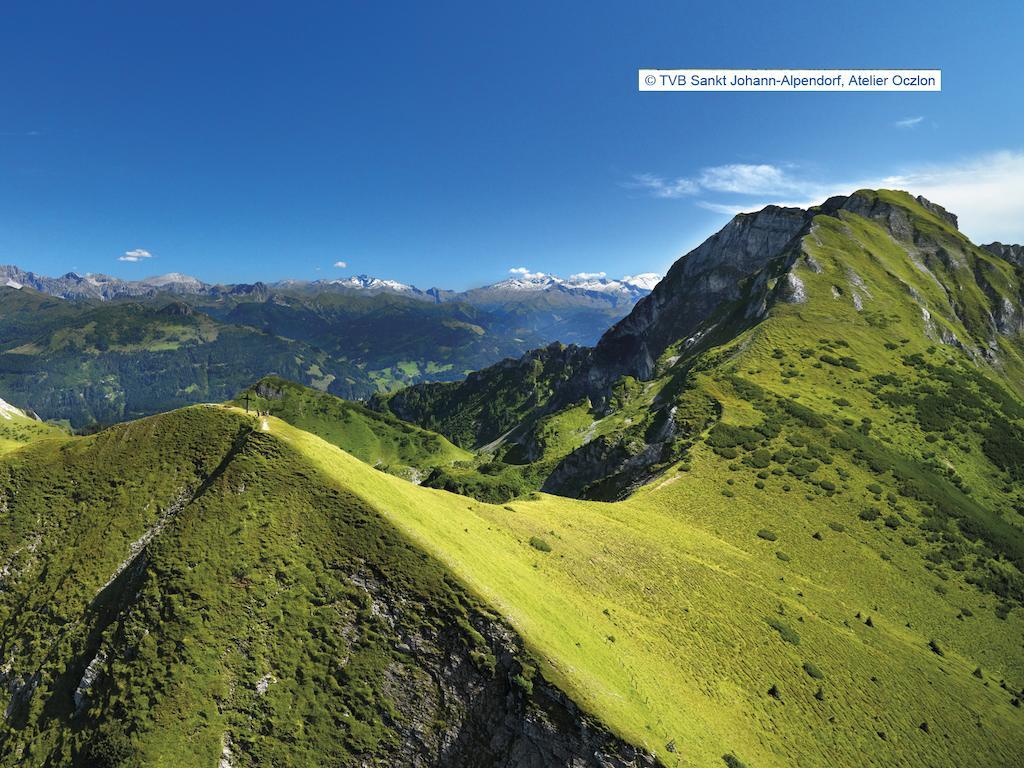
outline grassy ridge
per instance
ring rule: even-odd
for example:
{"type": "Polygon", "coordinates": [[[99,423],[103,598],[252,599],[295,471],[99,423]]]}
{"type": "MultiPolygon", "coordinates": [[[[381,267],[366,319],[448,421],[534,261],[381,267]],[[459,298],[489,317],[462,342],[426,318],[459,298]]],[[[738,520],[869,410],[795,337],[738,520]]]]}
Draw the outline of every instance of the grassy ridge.
{"type": "Polygon", "coordinates": [[[242,393],[232,402],[241,407],[247,395],[252,409],[268,412],[300,428],[317,435],[369,464],[407,478],[418,479],[432,468],[472,459],[472,454],[454,445],[440,435],[402,421],[392,416],[371,411],[360,404],[338,398],[278,377],[265,377],[242,393]]]}
{"type": "MultiPolygon", "coordinates": [[[[716,454],[704,448],[695,450],[689,470],[614,506],[544,496],[537,501],[489,505],[405,484],[371,472],[313,436],[275,421],[270,430],[300,449],[443,562],[512,621],[543,661],[542,671],[628,738],[655,750],[667,765],[710,764],[728,751],[755,765],[788,765],[797,760],[865,765],[900,765],[913,755],[933,765],[1016,761],[1022,754],[1013,734],[1021,715],[998,680],[1019,691],[1024,674],[1017,646],[1023,626],[1019,610],[1001,621],[993,615],[992,600],[953,575],[940,595],[915,550],[899,542],[891,529],[862,522],[853,507],[782,493],[765,495],[751,484],[737,487],[729,498],[717,491],[735,477],[716,454]],[[782,622],[801,638],[798,646],[788,642],[769,622],[782,622]],[[825,671],[823,681],[807,674],[803,664],[825,671]],[[530,542],[536,537],[552,547],[546,553],[530,542]],[[774,542],[756,535],[770,525],[774,542]],[[931,639],[944,651],[942,658],[929,649],[931,639]],[[984,680],[971,675],[980,664],[984,680]],[[782,702],[767,692],[781,689],[782,702]]],[[[872,476],[854,469],[849,480],[866,490],[872,476]]]]}
{"type": "MultiPolygon", "coordinates": [[[[359,499],[322,475],[284,441],[259,431],[260,421],[219,407],[200,406],[114,428],[92,437],[42,441],[6,456],[0,464],[0,551],[3,555],[0,625],[7,716],[0,726],[0,764],[118,766],[215,765],[226,753],[234,766],[387,764],[410,749],[438,753],[449,726],[476,716],[440,690],[423,665],[466,656],[457,673],[472,686],[493,685],[495,660],[484,632],[488,614],[453,581],[445,569],[408,543],[359,499]],[[95,672],[92,685],[82,688],[87,669],[95,672]]],[[[362,471],[388,478],[345,454],[362,471]]],[[[500,702],[508,696],[507,683],[494,694],[500,702]]]]}

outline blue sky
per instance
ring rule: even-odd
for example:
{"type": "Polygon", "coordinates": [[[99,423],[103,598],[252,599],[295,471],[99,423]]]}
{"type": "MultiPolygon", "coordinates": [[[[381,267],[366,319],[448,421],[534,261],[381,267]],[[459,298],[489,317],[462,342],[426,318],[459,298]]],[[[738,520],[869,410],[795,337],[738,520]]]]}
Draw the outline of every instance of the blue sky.
{"type": "Polygon", "coordinates": [[[963,229],[976,240],[1024,240],[1024,78],[1017,55],[1024,14],[1020,3],[903,2],[881,9],[812,3],[759,4],[717,1],[713,3],[203,3],[175,2],[156,12],[145,3],[25,3],[5,5],[0,46],[0,261],[45,273],[100,271],[130,278],[178,270],[212,281],[331,277],[364,272],[427,286],[462,288],[500,279],[514,266],[552,273],[605,272],[611,276],[661,270],[725,223],[731,212],[775,201],[804,203],[860,186],[892,182],[929,195],[961,215],[963,229]],[[910,67],[943,69],[943,93],[637,93],[639,67],[910,67]]]}

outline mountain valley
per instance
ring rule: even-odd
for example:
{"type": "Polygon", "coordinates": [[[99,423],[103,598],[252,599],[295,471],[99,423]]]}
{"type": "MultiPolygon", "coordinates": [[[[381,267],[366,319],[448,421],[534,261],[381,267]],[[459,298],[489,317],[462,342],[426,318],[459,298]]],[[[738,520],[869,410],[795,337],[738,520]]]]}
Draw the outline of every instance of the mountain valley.
{"type": "Polygon", "coordinates": [[[808,209],[771,207],[739,216],[675,264],[653,290],[619,305],[596,344],[540,331],[490,341],[493,306],[374,293],[266,289],[265,299],[205,293],[67,300],[22,288],[1,288],[0,449],[0,638],[5,717],[0,729],[0,763],[25,766],[342,765],[569,767],[1016,765],[1024,761],[1024,275],[1016,246],[974,246],[943,207],[902,191],[861,190],[808,209]],[[429,355],[436,323],[445,328],[481,327],[486,344],[449,344],[475,372],[446,381],[375,379],[372,373],[429,355]],[[138,393],[100,418],[95,406],[114,390],[101,388],[78,417],[68,403],[74,392],[119,380],[110,355],[143,372],[138,393]],[[221,402],[191,405],[179,392],[204,375],[195,397],[221,402]],[[85,435],[68,428],[142,417],[85,435]]]}
{"type": "Polygon", "coordinates": [[[364,277],[330,281],[216,286],[177,273],[135,282],[97,275],[46,278],[12,267],[0,267],[0,383],[7,395],[51,420],[62,420],[76,429],[91,429],[193,403],[226,400],[263,375],[276,374],[349,399],[363,399],[419,381],[462,379],[467,373],[558,339],[591,344],[605,327],[627,313],[637,299],[648,293],[652,275],[638,276],[635,283],[603,280],[517,279],[466,292],[422,291],[396,282],[364,277]]]}

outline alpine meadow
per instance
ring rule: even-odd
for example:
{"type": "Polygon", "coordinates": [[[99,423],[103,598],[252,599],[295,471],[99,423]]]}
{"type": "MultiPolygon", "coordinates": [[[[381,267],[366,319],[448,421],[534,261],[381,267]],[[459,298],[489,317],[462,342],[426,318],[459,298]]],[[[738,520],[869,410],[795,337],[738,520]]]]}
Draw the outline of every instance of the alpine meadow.
{"type": "Polygon", "coordinates": [[[124,295],[61,295],[68,284],[16,281],[0,295],[0,676],[5,714],[0,728],[0,765],[46,767],[454,766],[640,768],[698,766],[1010,766],[1024,764],[1024,267],[1019,245],[973,244],[939,202],[901,191],[864,189],[806,208],[774,206],[741,215],[682,257],[654,287],[546,283],[518,299],[511,289],[434,298],[349,286],[133,287],[124,295]]]}
{"type": "Polygon", "coordinates": [[[1019,58],[1024,2],[899,0],[871,10],[795,0],[778,3],[408,2],[10,2],[0,15],[0,581],[0,768],[1024,768],[1024,74],[1019,58]]]}

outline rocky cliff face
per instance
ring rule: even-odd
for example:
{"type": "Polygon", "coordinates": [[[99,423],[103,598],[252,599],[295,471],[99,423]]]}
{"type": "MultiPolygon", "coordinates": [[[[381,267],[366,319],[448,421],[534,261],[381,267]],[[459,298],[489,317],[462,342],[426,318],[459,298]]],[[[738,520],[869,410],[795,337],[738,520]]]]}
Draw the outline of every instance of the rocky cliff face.
{"type": "MultiPolygon", "coordinates": [[[[804,299],[800,278],[787,270],[800,255],[800,240],[809,233],[814,216],[851,213],[882,224],[893,238],[908,248],[908,255],[928,267],[929,261],[938,260],[951,271],[964,266],[968,259],[958,252],[965,243],[951,244],[937,235],[916,227],[907,208],[871,191],[861,191],[848,196],[837,196],[807,210],[769,206],[755,213],[738,215],[723,229],[677,262],[650,295],[637,303],[632,312],[604,335],[595,349],[595,365],[589,374],[591,393],[598,392],[624,374],[647,380],[655,375],[657,358],[671,345],[682,340],[687,348],[715,330],[734,301],[745,300],[741,315],[750,322],[763,318],[769,300],[799,302],[804,299]],[[783,278],[769,296],[768,279],[783,278]],[[765,270],[774,260],[779,262],[774,270],[765,270]]],[[[1019,314],[1014,306],[1004,307],[1002,299],[992,301],[993,326],[1003,330],[1016,329],[1019,314]]],[[[921,196],[914,199],[922,208],[956,230],[958,217],[921,196]]],[[[1017,265],[1024,264],[1024,249],[995,243],[984,248],[1017,265]]]]}
{"type": "Polygon", "coordinates": [[[1024,267],[1024,245],[1016,244],[1005,244],[998,242],[980,246],[990,252],[1019,267],[1024,267]]]}
{"type": "Polygon", "coordinates": [[[631,375],[641,379],[650,379],[654,374],[656,360],[670,344],[708,330],[706,324],[722,305],[740,298],[744,280],[782,252],[804,228],[810,218],[808,212],[801,209],[770,206],[756,213],[738,215],[726,227],[677,262],[649,296],[641,300],[629,315],[606,332],[595,349],[595,370],[590,377],[594,386],[613,381],[622,375],[631,375]]]}
{"type": "Polygon", "coordinates": [[[559,463],[543,483],[541,491],[569,497],[608,501],[622,499],[653,476],[649,471],[651,467],[658,465],[669,452],[668,441],[653,441],[649,444],[639,440],[613,440],[601,437],[578,448],[559,463]]]}
{"type": "MultiPolygon", "coordinates": [[[[394,638],[401,650],[416,658],[417,675],[409,676],[397,668],[388,685],[401,717],[396,721],[398,750],[389,756],[392,765],[457,768],[552,768],[653,768],[658,765],[654,757],[615,738],[600,724],[582,712],[564,693],[523,667],[525,653],[520,640],[508,627],[476,615],[473,623],[493,656],[493,673],[472,656],[462,633],[453,625],[438,631],[427,631],[394,638]],[[447,722],[444,729],[436,728],[439,721],[447,722]]],[[[401,613],[426,608],[415,604],[415,595],[402,594],[384,580],[363,573],[352,578],[369,596],[375,613],[392,631],[407,624],[401,613]]]]}

